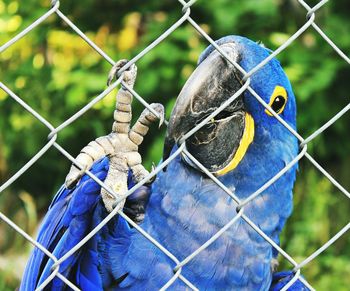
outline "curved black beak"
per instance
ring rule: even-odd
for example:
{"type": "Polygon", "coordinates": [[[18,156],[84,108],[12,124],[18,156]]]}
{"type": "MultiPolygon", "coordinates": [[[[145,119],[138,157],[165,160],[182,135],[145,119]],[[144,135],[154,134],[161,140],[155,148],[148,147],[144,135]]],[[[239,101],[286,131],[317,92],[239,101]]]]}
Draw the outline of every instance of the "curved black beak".
{"type": "MultiPolygon", "coordinates": [[[[169,157],[171,151],[175,143],[179,143],[182,137],[205,118],[207,117],[225,101],[237,92],[241,87],[241,75],[234,66],[228,62],[215,50],[202,61],[192,74],[184,86],[177,99],[171,115],[164,147],[163,160],[169,157]]],[[[221,170],[227,166],[233,158],[240,144],[245,128],[245,112],[243,100],[243,96],[239,96],[227,107],[217,115],[208,123],[193,134],[185,141],[187,150],[211,172],[216,172],[221,170]]],[[[234,43],[226,43],[220,47],[234,60],[238,63],[240,59],[238,52],[234,43]]]]}

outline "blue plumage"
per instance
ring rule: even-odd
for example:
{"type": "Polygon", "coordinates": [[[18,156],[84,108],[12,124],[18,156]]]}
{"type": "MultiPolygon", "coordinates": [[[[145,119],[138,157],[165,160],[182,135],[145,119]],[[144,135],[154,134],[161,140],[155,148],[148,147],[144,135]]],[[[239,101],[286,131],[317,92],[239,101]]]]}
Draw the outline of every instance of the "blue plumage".
{"type": "MultiPolygon", "coordinates": [[[[294,278],[295,274],[291,271],[284,271],[276,273],[273,276],[273,281],[271,286],[270,291],[278,291],[282,289],[284,287],[294,278]]],[[[308,289],[299,279],[289,288],[288,287],[288,291],[309,291],[309,287],[308,289]]]]}
{"type": "MultiPolygon", "coordinates": [[[[150,195],[144,219],[140,226],[165,247],[181,261],[193,252],[219,231],[225,224],[235,217],[237,204],[206,175],[191,167],[178,156],[168,167],[166,172],[160,172],[150,189],[150,195]]],[[[155,290],[161,288],[173,275],[175,263],[133,228],[121,217],[115,217],[95,236],[82,248],[60,266],[60,272],[83,290],[100,290],[109,288],[117,290],[155,290]]],[[[200,290],[269,290],[272,280],[271,261],[278,253],[240,217],[220,238],[183,267],[182,274],[200,290]]],[[[273,117],[268,115],[263,107],[247,90],[244,94],[244,109],[251,114],[255,123],[255,133],[254,138],[243,158],[235,169],[217,178],[241,199],[247,198],[288,164],[298,154],[298,143],[296,138],[273,117]]],[[[44,220],[37,240],[60,258],[108,215],[100,198],[100,186],[86,175],[73,190],[61,189],[56,196],[44,220]]],[[[252,201],[244,207],[244,213],[270,237],[279,244],[279,235],[292,210],[292,192],[297,166],[293,166],[289,171],[252,201]]],[[[251,77],[251,87],[268,103],[276,86],[283,86],[288,94],[288,98],[281,116],[291,127],[295,128],[296,108],[295,99],[289,82],[277,60],[273,59],[260,70],[251,77]]],[[[217,41],[219,45],[234,43],[241,53],[239,63],[247,72],[269,55],[268,50],[245,38],[236,36],[229,36],[217,41]]],[[[32,290],[46,279],[50,272],[53,262],[44,257],[40,251],[34,250],[26,269],[20,290],[32,290]]],[[[106,177],[108,169],[108,157],[93,165],[91,171],[103,181],[106,177]]],[[[186,287],[182,281],[177,279],[170,289],[185,291],[186,287]]],[[[61,289],[65,285],[56,277],[49,286],[53,289],[61,289]]],[[[200,58],[200,64],[212,53],[214,47],[210,46],[204,52],[200,58]]]]}

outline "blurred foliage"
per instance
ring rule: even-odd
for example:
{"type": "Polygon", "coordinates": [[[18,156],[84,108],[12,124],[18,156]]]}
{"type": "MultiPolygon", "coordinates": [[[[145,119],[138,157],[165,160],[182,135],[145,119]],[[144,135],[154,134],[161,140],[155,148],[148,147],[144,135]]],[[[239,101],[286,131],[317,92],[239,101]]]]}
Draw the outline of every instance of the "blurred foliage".
{"type": "MultiPolygon", "coordinates": [[[[56,127],[104,90],[108,72],[111,66],[64,23],[56,15],[52,15],[42,24],[0,55],[0,80],[56,127]]],[[[177,1],[105,0],[85,0],[83,4],[76,1],[62,1],[60,9],[71,20],[114,60],[133,57],[182,16],[181,7],[177,1]]],[[[303,136],[309,135],[345,106],[349,101],[348,81],[350,74],[349,67],[321,37],[314,29],[310,28],[284,52],[278,56],[292,82],[299,108],[298,129],[303,136]]],[[[192,16],[214,39],[230,34],[239,34],[264,43],[268,48],[275,49],[305,23],[306,12],[296,0],[251,0],[241,1],[217,0],[213,1],[198,1],[191,10],[192,16]]],[[[283,234],[282,246],[300,263],[348,223],[350,210],[348,199],[308,162],[302,160],[295,190],[295,210],[283,234]]],[[[135,90],[149,102],[157,101],[166,105],[168,117],[175,99],[184,83],[193,70],[200,52],[208,45],[189,23],[185,23],[137,63],[139,73],[135,90]]],[[[30,234],[34,234],[36,226],[69,169],[70,164],[56,149],[50,149],[33,167],[0,195],[0,210],[30,234]]],[[[47,142],[48,129],[36,120],[4,92],[0,90],[0,178],[2,183],[14,174],[47,142]]],[[[346,114],[323,134],[317,137],[308,147],[310,154],[346,188],[349,189],[350,153],[350,116],[346,114]]],[[[302,274],[319,290],[347,290],[350,283],[349,246],[349,235],[345,234],[337,242],[304,268],[302,274]]],[[[114,91],[97,104],[87,113],[59,133],[57,142],[75,156],[89,140],[109,133],[116,92],[114,91]]],[[[0,227],[0,290],[12,290],[17,286],[31,245],[2,221],[0,227]]],[[[50,4],[48,0],[0,0],[0,43],[3,44],[47,11],[50,4]]],[[[350,52],[350,24],[348,16],[348,0],[336,0],[328,3],[317,12],[316,22],[331,39],[345,52],[350,52]]],[[[159,161],[162,151],[164,132],[153,128],[142,149],[146,166],[159,161]]],[[[134,117],[144,109],[136,99],[134,105],[134,117]]],[[[285,260],[281,259],[282,268],[292,268],[285,260]]],[[[318,1],[309,0],[308,4],[313,7],[318,1]]]]}

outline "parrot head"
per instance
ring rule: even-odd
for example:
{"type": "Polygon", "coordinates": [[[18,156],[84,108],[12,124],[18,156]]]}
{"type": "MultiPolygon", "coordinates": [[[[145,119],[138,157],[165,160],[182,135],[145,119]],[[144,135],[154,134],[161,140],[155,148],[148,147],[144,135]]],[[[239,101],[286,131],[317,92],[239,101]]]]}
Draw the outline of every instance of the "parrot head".
{"type": "MultiPolygon", "coordinates": [[[[273,143],[279,138],[282,142],[287,130],[268,110],[263,107],[249,91],[245,91],[205,125],[185,140],[186,149],[211,172],[219,176],[234,170],[243,158],[250,147],[259,146],[269,147],[269,143],[273,143]],[[274,132],[273,138],[265,134],[274,132]]],[[[200,56],[197,67],[185,84],[177,99],[170,118],[164,149],[163,160],[168,157],[175,143],[179,144],[186,133],[206,118],[224,102],[232,96],[243,86],[244,82],[242,73],[225,59],[211,44],[200,56]]],[[[292,128],[296,128],[296,109],[295,98],[289,81],[277,59],[273,59],[251,76],[250,85],[258,95],[280,115],[292,128]]],[[[270,51],[261,45],[243,37],[237,36],[227,36],[216,42],[224,52],[247,72],[248,72],[270,55],[270,51]]],[[[193,166],[191,161],[183,155],[184,161],[193,166]]]]}

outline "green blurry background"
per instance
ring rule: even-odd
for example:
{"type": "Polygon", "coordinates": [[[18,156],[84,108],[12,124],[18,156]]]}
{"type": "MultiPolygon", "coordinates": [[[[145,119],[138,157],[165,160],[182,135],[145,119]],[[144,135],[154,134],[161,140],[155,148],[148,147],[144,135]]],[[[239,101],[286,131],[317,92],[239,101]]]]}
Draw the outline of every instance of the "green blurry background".
{"type": "MultiPolygon", "coordinates": [[[[56,127],[106,88],[106,79],[111,66],[83,41],[54,14],[28,35],[0,55],[0,80],[9,87],[56,127]]],[[[180,4],[176,1],[136,0],[86,0],[82,1],[62,1],[60,9],[99,46],[115,60],[133,57],[182,16],[180,4]]],[[[292,82],[298,103],[298,130],[305,138],[349,103],[349,67],[311,27],[278,57],[292,82]]],[[[321,246],[350,221],[350,201],[313,167],[306,159],[300,165],[295,191],[295,210],[283,234],[282,245],[285,250],[300,262],[321,246]]],[[[253,0],[237,1],[225,0],[205,1],[197,1],[192,10],[192,16],[203,29],[216,39],[229,34],[239,34],[264,43],[268,48],[275,49],[305,23],[306,12],[297,1],[269,0],[253,0]]],[[[137,63],[139,73],[135,90],[149,102],[157,101],[166,105],[168,117],[175,99],[185,81],[193,70],[200,53],[208,44],[189,24],[185,23],[163,42],[137,63]]],[[[55,192],[63,181],[71,165],[56,149],[50,149],[35,165],[9,188],[0,194],[0,210],[30,234],[35,235],[36,228],[55,192]]],[[[0,174],[1,184],[19,170],[47,141],[48,130],[0,89],[0,174]]],[[[349,174],[350,170],[350,121],[348,113],[309,145],[309,153],[346,188],[350,188],[349,174]]],[[[346,233],[337,242],[304,268],[303,273],[312,285],[320,290],[348,290],[350,283],[350,237],[346,233]]],[[[74,156],[91,140],[110,131],[116,92],[112,92],[78,120],[59,133],[58,142],[74,156]]],[[[12,290],[18,285],[31,245],[4,223],[0,221],[0,290],[12,290]]],[[[0,0],[0,44],[3,44],[48,10],[50,3],[46,0],[0,0]]],[[[350,28],[348,0],[337,0],[326,4],[317,14],[316,21],[326,34],[346,53],[350,51],[350,28]]],[[[152,161],[157,163],[161,157],[164,130],[152,130],[142,149],[146,167],[150,167],[152,161]]],[[[134,116],[141,112],[142,106],[134,99],[134,116]]],[[[281,258],[281,268],[292,268],[289,264],[281,258]]],[[[311,7],[319,1],[309,1],[311,7]]]]}

